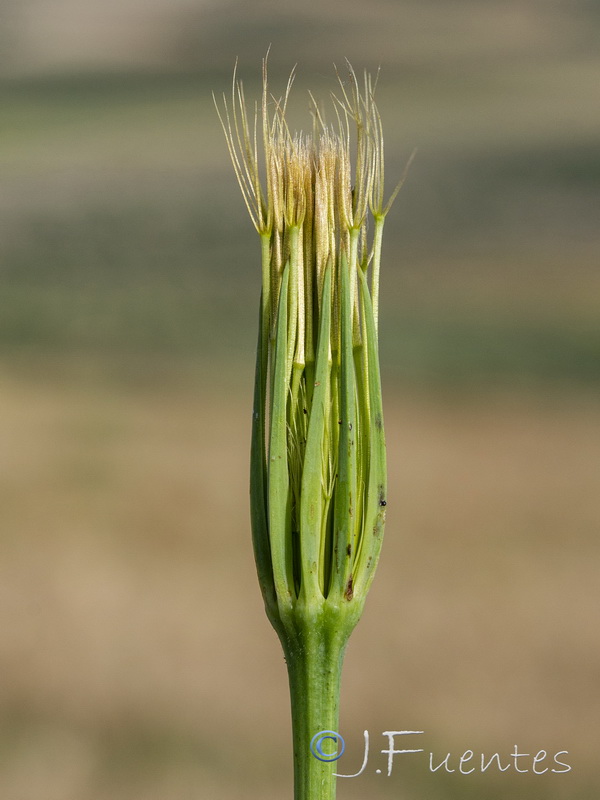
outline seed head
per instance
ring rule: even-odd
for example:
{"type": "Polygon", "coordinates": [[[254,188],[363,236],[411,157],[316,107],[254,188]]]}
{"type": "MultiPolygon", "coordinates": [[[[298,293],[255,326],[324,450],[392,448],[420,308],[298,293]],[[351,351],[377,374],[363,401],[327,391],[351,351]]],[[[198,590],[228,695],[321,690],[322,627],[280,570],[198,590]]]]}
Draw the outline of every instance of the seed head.
{"type": "Polygon", "coordinates": [[[235,70],[231,95],[217,108],[238,183],[254,225],[262,241],[262,288],[254,402],[251,481],[253,536],[258,573],[269,617],[283,639],[302,615],[326,608],[350,632],[359,615],[379,556],[387,501],[385,451],[377,346],[377,299],[383,223],[400,184],[385,203],[382,123],[374,100],[375,84],[366,72],[361,85],[349,63],[347,81],[339,80],[339,95],[332,95],[333,124],[328,123],[311,94],[312,134],[291,133],[285,116],[294,77],[293,71],[281,99],[270,95],[265,58],[261,104],[250,114],[235,70]],[[259,163],[258,140],[263,152],[259,163]]]}

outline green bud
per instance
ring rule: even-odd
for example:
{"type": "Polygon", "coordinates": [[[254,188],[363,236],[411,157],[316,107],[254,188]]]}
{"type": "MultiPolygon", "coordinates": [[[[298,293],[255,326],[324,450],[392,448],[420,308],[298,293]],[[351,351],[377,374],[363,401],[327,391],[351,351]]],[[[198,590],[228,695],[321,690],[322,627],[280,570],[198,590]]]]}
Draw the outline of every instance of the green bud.
{"type": "Polygon", "coordinates": [[[295,737],[297,798],[312,798],[312,784],[331,787],[318,799],[333,796],[332,767],[305,756],[312,735],[336,724],[342,654],[350,633],[360,617],[381,549],[387,501],[385,443],[377,342],[377,298],[383,224],[389,207],[383,200],[383,137],[370,77],[366,74],[362,90],[351,67],[349,90],[340,82],[341,98],[334,98],[335,126],[328,125],[313,100],[314,134],[291,134],[284,118],[292,78],[283,97],[270,111],[265,63],[261,120],[262,138],[248,118],[242,87],[235,80],[231,102],[224,101],[220,116],[235,171],[249,212],[261,239],[262,289],[255,381],[251,463],[251,507],[255,560],[267,613],[283,644],[290,675],[295,737]],[[259,166],[258,141],[263,143],[264,168],[259,166]]]}

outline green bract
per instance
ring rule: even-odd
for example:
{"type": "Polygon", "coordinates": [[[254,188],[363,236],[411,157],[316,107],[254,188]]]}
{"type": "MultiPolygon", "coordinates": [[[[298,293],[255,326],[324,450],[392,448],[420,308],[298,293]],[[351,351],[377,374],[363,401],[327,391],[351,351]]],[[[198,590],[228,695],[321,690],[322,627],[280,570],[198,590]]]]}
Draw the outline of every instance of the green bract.
{"type": "Polygon", "coordinates": [[[368,74],[361,89],[349,66],[349,90],[340,82],[341,96],[333,99],[335,126],[328,125],[313,100],[313,135],[291,134],[285,116],[292,77],[282,100],[270,97],[264,63],[261,113],[249,120],[243,90],[235,75],[231,102],[225,101],[219,114],[242,193],[261,240],[262,288],[254,399],[251,466],[252,531],[258,575],[268,615],[281,640],[288,665],[292,698],[297,798],[315,800],[334,796],[333,765],[316,760],[309,752],[310,738],[323,729],[337,729],[339,680],[344,646],[362,611],[380,553],[387,501],[385,445],[377,344],[377,303],[383,225],[400,184],[384,206],[383,133],[368,74]],[[263,157],[259,163],[259,140],[263,157]]]}

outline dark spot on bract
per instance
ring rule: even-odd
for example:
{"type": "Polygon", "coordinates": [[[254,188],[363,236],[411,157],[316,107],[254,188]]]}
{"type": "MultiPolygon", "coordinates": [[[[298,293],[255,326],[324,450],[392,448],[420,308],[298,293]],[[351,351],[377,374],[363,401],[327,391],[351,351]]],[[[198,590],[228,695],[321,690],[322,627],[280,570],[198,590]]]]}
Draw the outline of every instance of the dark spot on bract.
{"type": "Polygon", "coordinates": [[[379,504],[381,507],[385,507],[387,505],[387,501],[383,499],[380,499],[379,504]]]}
{"type": "Polygon", "coordinates": [[[351,544],[348,544],[347,547],[346,551],[348,556],[351,556],[352,548],[351,544]]]}
{"type": "Polygon", "coordinates": [[[353,596],[353,579],[351,575],[346,586],[346,588],[344,594],[345,599],[349,601],[352,600],[353,596]]]}

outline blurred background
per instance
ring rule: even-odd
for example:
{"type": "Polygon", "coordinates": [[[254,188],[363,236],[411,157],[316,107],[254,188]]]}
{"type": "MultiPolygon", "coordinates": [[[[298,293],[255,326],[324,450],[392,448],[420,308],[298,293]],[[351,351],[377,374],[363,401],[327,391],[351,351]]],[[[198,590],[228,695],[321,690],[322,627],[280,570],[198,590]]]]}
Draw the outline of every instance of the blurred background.
{"type": "Polygon", "coordinates": [[[381,71],[378,95],[386,136],[388,182],[392,186],[415,146],[419,152],[387,223],[382,281],[382,359],[390,469],[389,514],[383,558],[362,620],[350,642],[344,676],[341,729],[348,745],[339,772],[355,773],[362,759],[363,729],[371,733],[371,761],[362,777],[339,782],[339,800],[518,798],[586,800],[600,795],[597,746],[600,735],[599,547],[600,375],[600,102],[599,5],[591,0],[370,0],[284,2],[228,0],[0,0],[0,796],[5,800],[274,800],[292,795],[289,715],[284,661],[262,609],[250,546],[247,488],[250,409],[259,281],[259,244],[238,191],[210,96],[229,90],[235,57],[249,97],[258,96],[261,59],[271,43],[271,84],[279,94],[294,63],[299,63],[291,117],[307,126],[307,89],[324,98],[336,86],[333,63],[381,71]],[[529,774],[491,769],[466,775],[429,772],[427,753],[456,760],[466,750],[507,758],[515,746],[526,753],[567,751],[572,772],[529,774]],[[399,758],[390,779],[374,771],[385,767],[383,730],[421,730],[425,757],[399,758]]]}

